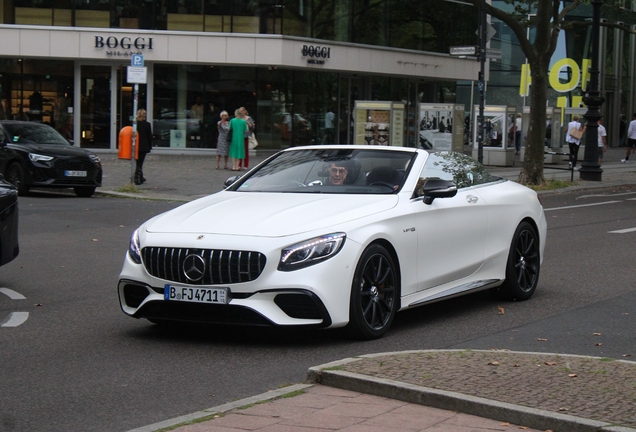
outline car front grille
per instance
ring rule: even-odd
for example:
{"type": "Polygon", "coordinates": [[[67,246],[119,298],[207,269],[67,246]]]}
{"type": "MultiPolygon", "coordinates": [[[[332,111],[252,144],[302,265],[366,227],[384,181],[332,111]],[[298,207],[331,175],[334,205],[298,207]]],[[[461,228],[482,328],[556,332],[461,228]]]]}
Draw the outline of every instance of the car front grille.
{"type": "Polygon", "coordinates": [[[183,284],[200,285],[213,285],[249,282],[258,278],[264,269],[266,262],[266,256],[258,252],[248,251],[218,250],[159,247],[144,247],[142,251],[143,264],[147,271],[153,276],[170,281],[183,284]],[[205,264],[200,280],[192,280],[185,276],[184,265],[187,257],[193,255],[200,256],[205,264]]]}
{"type": "MultiPolygon", "coordinates": [[[[55,185],[61,185],[65,184],[72,185],[82,185],[84,184],[93,186],[101,184],[101,171],[98,165],[88,159],[72,158],[56,158],[54,162],[55,178],[55,185]],[[86,171],[86,177],[69,177],[65,176],[65,171],[86,171]]],[[[46,178],[46,173],[42,175],[46,178]]]]}

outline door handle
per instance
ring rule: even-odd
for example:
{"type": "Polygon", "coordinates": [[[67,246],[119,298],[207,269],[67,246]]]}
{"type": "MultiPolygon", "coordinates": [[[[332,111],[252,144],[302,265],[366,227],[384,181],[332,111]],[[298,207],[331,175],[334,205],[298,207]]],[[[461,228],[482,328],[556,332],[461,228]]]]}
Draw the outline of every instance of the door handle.
{"type": "Polygon", "coordinates": [[[471,204],[474,204],[478,202],[478,197],[472,195],[468,195],[466,198],[467,202],[471,204]]]}

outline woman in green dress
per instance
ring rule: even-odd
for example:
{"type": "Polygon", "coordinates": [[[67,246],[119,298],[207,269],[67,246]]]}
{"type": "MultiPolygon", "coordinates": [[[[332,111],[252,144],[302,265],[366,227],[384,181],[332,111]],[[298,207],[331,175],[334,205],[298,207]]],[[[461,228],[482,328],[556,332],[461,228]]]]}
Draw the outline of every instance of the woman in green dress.
{"type": "Polygon", "coordinates": [[[245,158],[244,134],[248,127],[246,122],[242,117],[240,108],[235,111],[235,118],[231,119],[229,125],[229,130],[231,130],[232,138],[230,143],[229,156],[232,160],[232,171],[239,171],[239,162],[245,158]]]}

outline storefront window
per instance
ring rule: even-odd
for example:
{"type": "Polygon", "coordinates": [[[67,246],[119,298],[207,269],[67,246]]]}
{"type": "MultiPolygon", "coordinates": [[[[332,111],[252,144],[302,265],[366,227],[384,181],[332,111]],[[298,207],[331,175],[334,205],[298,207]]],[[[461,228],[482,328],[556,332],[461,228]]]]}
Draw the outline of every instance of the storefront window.
{"type": "Polygon", "coordinates": [[[293,145],[322,144],[330,144],[337,143],[335,132],[337,128],[338,74],[327,73],[296,72],[293,112],[295,116],[295,126],[297,131],[294,135],[293,145]]]}
{"type": "MultiPolygon", "coordinates": [[[[116,129],[117,131],[126,126],[132,126],[133,118],[136,114],[134,107],[134,84],[127,84],[127,72],[126,67],[119,67],[117,70],[117,79],[119,92],[117,100],[117,125],[116,129]]],[[[138,84],[138,99],[137,110],[146,109],[147,89],[147,84],[138,84]]]]}
{"type": "Polygon", "coordinates": [[[292,93],[293,71],[272,70],[268,68],[258,68],[257,97],[257,110],[256,115],[258,140],[261,146],[276,149],[285,148],[291,146],[291,135],[293,128],[291,121],[292,93]]]}
{"type": "Polygon", "coordinates": [[[218,134],[216,124],[220,118],[219,113],[225,109],[232,119],[237,108],[245,107],[258,124],[255,114],[256,110],[255,84],[256,80],[255,68],[217,67],[186,65],[155,65],[153,128],[156,146],[174,148],[216,148],[218,134]]]}
{"type": "Polygon", "coordinates": [[[54,127],[64,136],[68,139],[72,139],[73,87],[73,62],[68,61],[6,59],[0,59],[0,115],[0,119],[11,119],[40,122],[48,124],[54,127]]]}
{"type": "Polygon", "coordinates": [[[111,122],[111,99],[110,80],[111,70],[110,66],[81,66],[81,112],[80,137],[81,147],[96,148],[102,148],[106,149],[110,148],[110,142],[111,132],[110,128],[111,122]]]}

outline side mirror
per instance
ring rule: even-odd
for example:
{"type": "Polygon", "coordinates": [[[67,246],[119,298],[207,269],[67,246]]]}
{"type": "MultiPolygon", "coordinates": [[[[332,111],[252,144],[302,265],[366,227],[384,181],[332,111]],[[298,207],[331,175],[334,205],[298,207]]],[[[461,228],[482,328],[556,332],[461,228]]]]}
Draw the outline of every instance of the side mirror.
{"type": "Polygon", "coordinates": [[[457,187],[453,182],[445,180],[439,179],[428,179],[422,189],[424,199],[423,200],[424,204],[431,205],[435,198],[447,198],[454,197],[457,193],[457,187]]]}
{"type": "Polygon", "coordinates": [[[226,179],[226,180],[224,183],[224,187],[228,187],[238,180],[241,176],[239,175],[235,176],[232,176],[226,179]]]}

